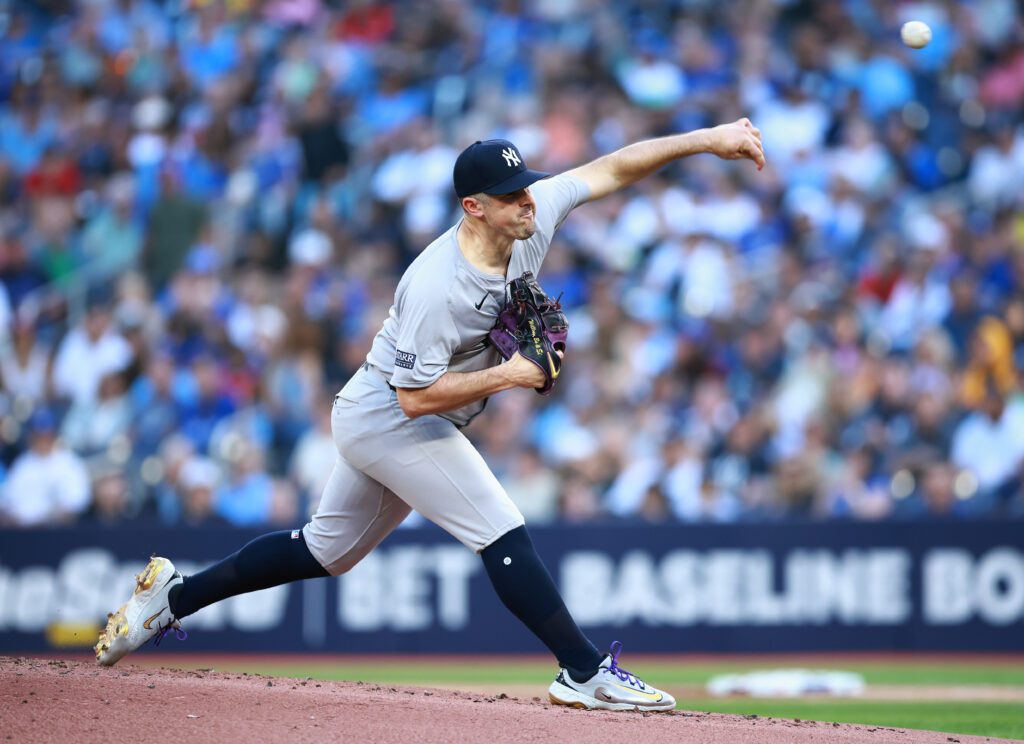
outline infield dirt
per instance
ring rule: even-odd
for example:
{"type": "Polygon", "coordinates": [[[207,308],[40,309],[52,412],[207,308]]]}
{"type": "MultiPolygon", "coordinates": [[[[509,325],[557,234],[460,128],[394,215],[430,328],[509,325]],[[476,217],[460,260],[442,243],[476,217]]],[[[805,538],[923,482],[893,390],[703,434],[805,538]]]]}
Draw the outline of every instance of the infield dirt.
{"type": "Polygon", "coordinates": [[[528,697],[352,682],[317,681],[197,670],[178,670],[127,665],[106,669],[81,661],[0,657],[0,735],[6,741],[48,744],[55,742],[165,741],[230,743],[260,741],[321,742],[345,739],[369,743],[416,743],[581,742],[617,744],[625,740],[656,744],[684,742],[697,744],[870,743],[933,744],[996,742],[1007,740],[903,729],[677,711],[658,714],[591,712],[550,705],[543,696],[528,697]]]}

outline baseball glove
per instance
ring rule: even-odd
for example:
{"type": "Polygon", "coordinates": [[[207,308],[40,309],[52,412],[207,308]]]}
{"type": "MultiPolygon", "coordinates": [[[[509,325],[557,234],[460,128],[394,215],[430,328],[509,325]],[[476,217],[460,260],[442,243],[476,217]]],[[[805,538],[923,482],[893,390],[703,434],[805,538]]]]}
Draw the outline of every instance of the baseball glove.
{"type": "Polygon", "coordinates": [[[506,288],[506,302],[489,334],[489,338],[503,358],[507,360],[517,352],[540,368],[545,375],[545,384],[535,390],[542,395],[550,394],[560,373],[561,359],[557,352],[565,350],[568,327],[568,323],[558,299],[552,300],[544,293],[531,272],[527,271],[520,277],[509,282],[506,288]]]}

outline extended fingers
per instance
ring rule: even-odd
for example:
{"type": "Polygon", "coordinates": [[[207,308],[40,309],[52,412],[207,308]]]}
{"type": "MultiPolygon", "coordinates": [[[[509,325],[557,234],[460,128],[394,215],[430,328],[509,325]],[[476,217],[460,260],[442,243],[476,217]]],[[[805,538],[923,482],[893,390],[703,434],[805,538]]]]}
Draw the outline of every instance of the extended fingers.
{"type": "Polygon", "coordinates": [[[752,135],[746,144],[745,150],[748,155],[756,164],[760,171],[766,163],[766,160],[759,134],[756,136],[752,135]]]}
{"type": "Polygon", "coordinates": [[[759,170],[763,168],[766,163],[762,142],[761,131],[756,127],[752,123],[747,117],[743,117],[735,122],[744,132],[748,136],[741,145],[739,151],[740,154],[747,157],[755,162],[759,170]]]}

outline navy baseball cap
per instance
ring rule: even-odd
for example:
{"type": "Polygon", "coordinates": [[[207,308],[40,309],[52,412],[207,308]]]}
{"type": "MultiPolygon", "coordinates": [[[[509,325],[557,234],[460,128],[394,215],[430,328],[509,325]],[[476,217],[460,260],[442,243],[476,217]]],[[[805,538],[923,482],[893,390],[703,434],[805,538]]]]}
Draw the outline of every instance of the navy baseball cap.
{"type": "Polygon", "coordinates": [[[531,170],[527,168],[518,149],[513,143],[503,139],[493,139],[473,143],[458,156],[454,167],[453,176],[455,191],[460,199],[478,193],[483,193],[499,195],[512,193],[550,176],[550,174],[531,170]]]}

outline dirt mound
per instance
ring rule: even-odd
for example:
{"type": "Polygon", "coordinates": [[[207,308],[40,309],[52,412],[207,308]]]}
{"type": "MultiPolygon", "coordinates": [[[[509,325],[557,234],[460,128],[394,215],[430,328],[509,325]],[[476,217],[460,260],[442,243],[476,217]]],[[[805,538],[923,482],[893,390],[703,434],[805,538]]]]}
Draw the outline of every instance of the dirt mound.
{"type": "Polygon", "coordinates": [[[104,670],[86,662],[0,657],[0,737],[15,742],[185,741],[224,744],[255,741],[318,742],[340,738],[364,742],[404,743],[585,741],[592,744],[640,741],[651,744],[704,743],[755,744],[823,742],[859,742],[912,744],[997,741],[993,739],[877,727],[685,712],[654,714],[590,712],[549,705],[541,689],[536,697],[514,697],[502,693],[486,695],[437,689],[383,686],[369,683],[302,680],[240,674],[135,667],[129,664],[104,670]]]}

